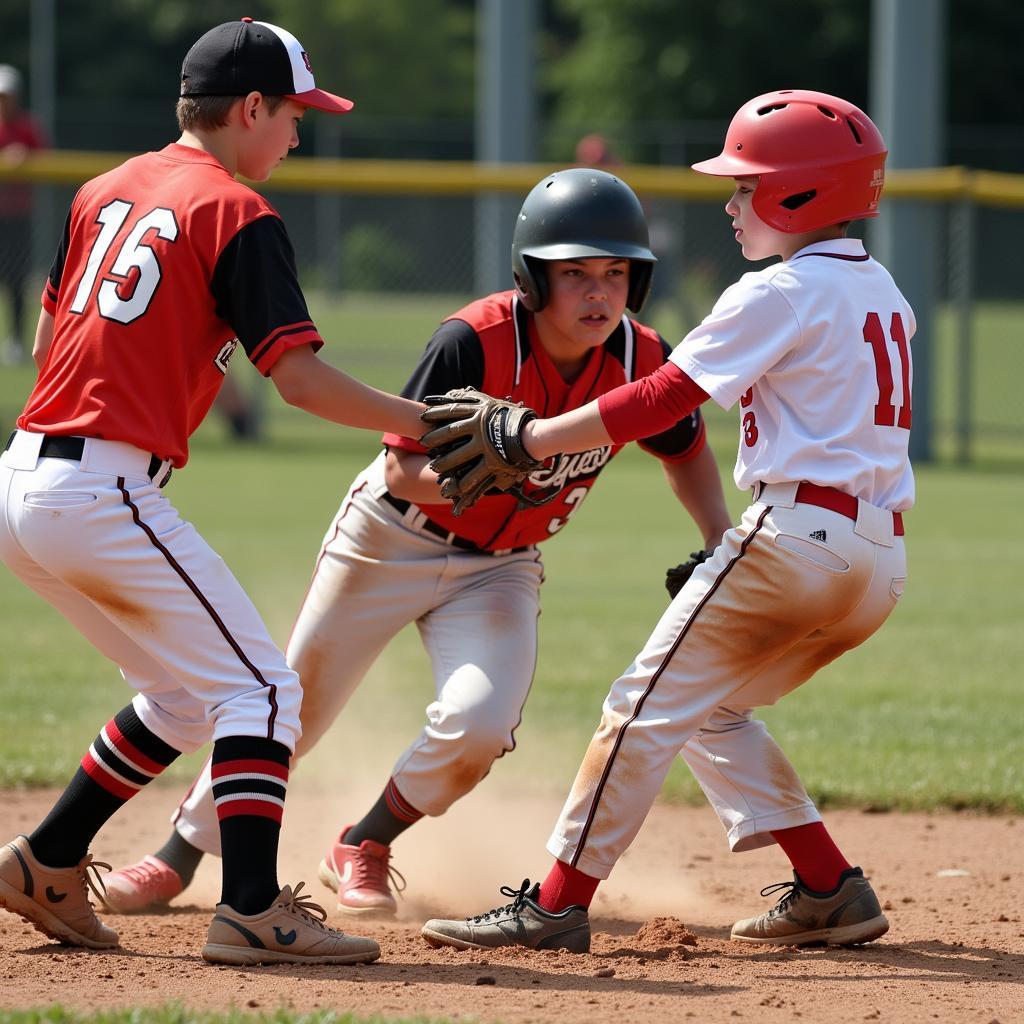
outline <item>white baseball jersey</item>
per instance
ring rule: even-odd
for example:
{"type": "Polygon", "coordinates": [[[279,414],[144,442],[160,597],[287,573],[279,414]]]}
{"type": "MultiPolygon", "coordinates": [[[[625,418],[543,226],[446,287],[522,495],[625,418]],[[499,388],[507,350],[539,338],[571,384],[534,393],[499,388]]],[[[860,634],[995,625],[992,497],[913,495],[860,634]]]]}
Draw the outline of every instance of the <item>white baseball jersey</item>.
{"type": "Polygon", "coordinates": [[[724,408],[740,403],[740,439],[735,478],[740,489],[755,487],[754,501],[707,562],[700,565],[661,618],[644,647],[611,687],[594,737],[547,847],[552,854],[595,878],[605,878],[638,832],[675,756],[683,756],[720,818],[734,852],[775,843],[773,832],[816,822],[820,817],[791,764],[752,710],[776,702],[834,659],[869,638],[887,618],[904,592],[907,572],[902,511],[913,503],[913,479],[908,457],[913,313],[887,272],[853,239],[813,243],[768,269],[746,275],[723,294],[711,314],[674,349],[672,360],[724,408]]]}
{"type": "Polygon", "coordinates": [[[908,344],[917,326],[913,312],[886,269],[866,254],[859,239],[838,239],[810,244],[785,261],[745,276],[723,293],[708,317],[675,348],[671,358],[723,408],[741,405],[740,441],[734,476],[738,488],[800,480],[838,488],[883,508],[903,511],[914,503],[914,482],[907,456],[912,375],[908,344]]]}

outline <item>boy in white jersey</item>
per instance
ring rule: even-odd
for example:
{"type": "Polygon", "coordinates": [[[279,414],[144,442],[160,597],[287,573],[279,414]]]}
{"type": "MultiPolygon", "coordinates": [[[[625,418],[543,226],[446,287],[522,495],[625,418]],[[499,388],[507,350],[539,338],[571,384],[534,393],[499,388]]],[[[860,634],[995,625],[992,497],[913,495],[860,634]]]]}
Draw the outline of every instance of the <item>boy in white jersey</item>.
{"type": "MultiPolygon", "coordinates": [[[[517,437],[498,437],[499,450],[514,450],[517,439],[533,459],[646,436],[708,399],[741,410],[736,486],[752,489],[753,504],[672,602],[636,659],[612,686],[596,732],[547,848],[558,859],[543,884],[504,890],[514,901],[486,917],[429,921],[422,931],[428,942],[466,948],[515,944],[586,951],[591,940],[587,910],[596,889],[637,834],[676,754],[681,752],[719,815],[733,852],[778,843],[792,862],[794,878],[773,910],[733,925],[732,939],[760,944],[863,943],[880,937],[889,927],[870,884],[836,847],[792,766],[752,710],[775,702],[878,629],[897,603],[907,578],[902,516],[915,495],[909,457],[912,311],[885,269],[845,234],[850,221],[875,216],[884,181],[885,144],[870,118],[847,101],[819,93],[789,90],[757,97],[741,107],[731,123],[721,156],[693,166],[703,173],[735,178],[736,188],[726,207],[744,256],[753,261],[780,255],[782,262],[745,277],[725,291],[708,317],[683,340],[660,370],[562,416],[524,422],[517,437]]],[[[424,413],[438,428],[424,439],[443,478],[466,460],[458,451],[441,454],[446,443],[469,433],[464,401],[424,413]]],[[[484,418],[494,433],[506,420],[484,418]]]]}

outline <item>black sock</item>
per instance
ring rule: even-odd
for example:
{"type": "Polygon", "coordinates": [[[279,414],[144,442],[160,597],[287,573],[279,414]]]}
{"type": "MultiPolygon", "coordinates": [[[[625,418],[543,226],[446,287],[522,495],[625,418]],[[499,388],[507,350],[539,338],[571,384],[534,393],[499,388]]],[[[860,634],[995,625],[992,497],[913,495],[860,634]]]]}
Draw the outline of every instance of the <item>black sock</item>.
{"type": "Polygon", "coordinates": [[[196,869],[204,856],[204,852],[191,844],[180,835],[176,829],[172,829],[172,833],[163,846],[155,852],[154,856],[173,869],[179,876],[184,887],[188,887],[194,876],[196,869]]]}
{"type": "Polygon", "coordinates": [[[221,901],[242,915],[257,914],[270,907],[280,890],[277,879],[277,850],[290,758],[289,748],[274,740],[238,736],[219,739],[214,744],[212,759],[213,795],[216,801],[221,835],[223,880],[221,901]]]}
{"type": "Polygon", "coordinates": [[[366,839],[390,846],[394,839],[422,817],[423,815],[404,800],[398,792],[393,779],[389,779],[387,786],[372,808],[359,822],[348,829],[342,839],[345,844],[357,846],[366,839]]]}
{"type": "Polygon", "coordinates": [[[57,868],[75,866],[85,856],[92,840],[104,823],[132,796],[175,760],[181,753],[161,740],[138,719],[133,707],[129,704],[106,725],[88,750],[69,784],[49,814],[28,839],[35,857],[44,865],[57,868]]]}

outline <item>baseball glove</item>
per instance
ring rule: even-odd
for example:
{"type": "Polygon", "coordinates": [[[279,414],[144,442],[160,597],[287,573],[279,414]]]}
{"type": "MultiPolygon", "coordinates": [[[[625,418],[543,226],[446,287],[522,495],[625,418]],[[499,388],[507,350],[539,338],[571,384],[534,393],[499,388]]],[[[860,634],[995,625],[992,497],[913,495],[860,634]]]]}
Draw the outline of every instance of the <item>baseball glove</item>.
{"type": "Polygon", "coordinates": [[[689,561],[670,568],[666,571],[665,586],[673,600],[690,578],[697,567],[711,557],[713,550],[702,550],[691,553],[689,561]]]}
{"type": "Polygon", "coordinates": [[[537,415],[533,410],[507,400],[495,398],[473,388],[453,389],[443,396],[427,396],[423,401],[429,406],[420,417],[433,428],[419,439],[431,456],[431,469],[437,473],[443,497],[453,500],[453,514],[459,516],[489,490],[515,493],[526,505],[544,503],[523,494],[522,486],[527,477],[544,464],[529,455],[521,441],[521,430],[537,415]]]}

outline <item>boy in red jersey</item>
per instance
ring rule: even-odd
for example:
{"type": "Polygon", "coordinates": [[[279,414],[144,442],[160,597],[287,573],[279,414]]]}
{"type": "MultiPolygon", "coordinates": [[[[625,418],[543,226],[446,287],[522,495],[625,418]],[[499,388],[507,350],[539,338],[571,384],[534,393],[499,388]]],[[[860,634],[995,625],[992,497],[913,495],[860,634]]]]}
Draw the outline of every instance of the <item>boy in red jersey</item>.
{"type": "MultiPolygon", "coordinates": [[[[424,815],[439,816],[487,775],[495,759],[511,751],[534,673],[543,568],[539,544],[561,531],[621,445],[606,445],[555,461],[528,481],[529,505],[507,494],[489,494],[459,519],[441,496],[420,444],[392,433],[385,436],[386,451],[355,479],[329,529],[286,653],[304,683],[303,734],[297,751],[304,754],[324,734],[384,647],[404,626],[415,622],[434,669],[434,694],[423,729],[399,758],[376,803],[357,823],[341,827],[320,865],[320,879],[338,893],[338,910],[345,914],[392,915],[397,911],[388,873],[392,841],[424,815]]],[[[577,408],[599,394],[657,370],[669,357],[669,347],[655,331],[625,314],[640,312],[649,287],[653,262],[643,210],[629,186],[605,171],[569,168],[540,181],[525,200],[513,238],[513,268],[518,288],[487,296],[454,313],[439,326],[402,393],[416,399],[465,383],[553,412],[577,408]]],[[[176,813],[171,838],[154,854],[109,876],[105,903],[114,910],[134,913],[177,896],[187,885],[203,852],[217,853],[220,847],[208,768],[176,813]]],[[[639,443],[660,460],[673,491],[691,514],[706,548],[714,548],[730,522],[717,469],[698,413],[639,443]]]]}
{"type": "Polygon", "coordinates": [[[136,158],[82,186],[72,205],[43,296],[33,355],[39,367],[39,378],[0,460],[0,558],[117,664],[138,695],[97,736],[64,794],[38,828],[0,848],[0,904],[62,942],[98,949],[117,945],[117,934],[98,920],[88,899],[91,840],[109,816],[180,754],[213,739],[213,784],[223,852],[223,892],[202,955],[215,963],[352,963],[378,958],[378,945],[324,927],[322,909],[276,878],[277,844],[292,751],[299,736],[300,685],[240,585],[190,524],[183,522],[160,488],[188,459],[188,439],[209,410],[237,345],[290,403],[335,422],[418,437],[420,404],[374,390],[321,362],[315,354],[323,343],[305,306],[286,229],[269,203],[233,176],[264,180],[298,143],[297,127],[308,107],[342,114],[353,103],[316,88],[307,55],[293,35],[274,26],[246,19],[217,26],[198,40],[182,63],[179,142],[136,158]]]}

